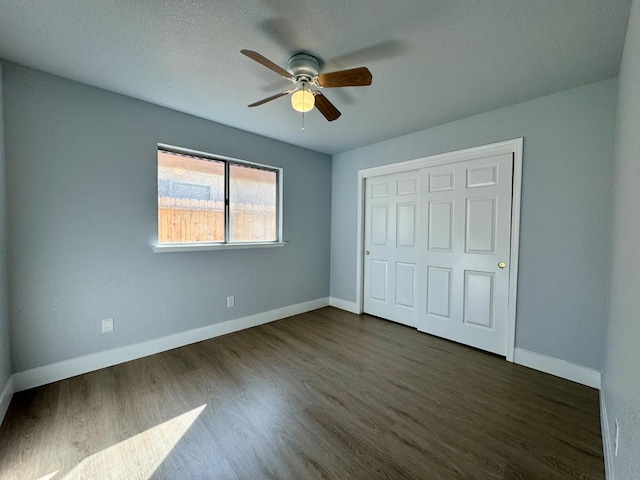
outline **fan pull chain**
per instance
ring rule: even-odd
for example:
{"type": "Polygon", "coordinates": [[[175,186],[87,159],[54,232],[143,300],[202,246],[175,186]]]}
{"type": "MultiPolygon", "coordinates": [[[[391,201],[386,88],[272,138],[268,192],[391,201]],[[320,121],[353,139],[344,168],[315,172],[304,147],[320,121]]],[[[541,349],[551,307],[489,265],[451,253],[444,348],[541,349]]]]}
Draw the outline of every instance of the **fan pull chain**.
{"type": "Polygon", "coordinates": [[[301,131],[304,132],[305,130],[304,124],[305,116],[305,112],[302,112],[302,124],[301,131]]]}

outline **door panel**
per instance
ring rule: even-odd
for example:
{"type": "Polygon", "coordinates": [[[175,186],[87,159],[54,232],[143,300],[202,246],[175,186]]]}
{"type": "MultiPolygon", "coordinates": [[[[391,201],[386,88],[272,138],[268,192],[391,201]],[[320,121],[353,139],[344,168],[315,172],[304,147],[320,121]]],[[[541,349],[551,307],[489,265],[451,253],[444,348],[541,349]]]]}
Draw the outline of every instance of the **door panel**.
{"type": "Polygon", "coordinates": [[[371,299],[383,302],[387,302],[388,278],[388,262],[383,260],[371,260],[370,277],[370,295],[371,299]]]}
{"type": "Polygon", "coordinates": [[[413,203],[397,205],[397,247],[415,247],[416,202],[413,203]]]}
{"type": "Polygon", "coordinates": [[[371,207],[371,241],[373,245],[383,246],[387,244],[388,234],[387,230],[388,222],[388,209],[386,205],[379,205],[371,207]]]}
{"type": "Polygon", "coordinates": [[[495,254],[496,204],[496,198],[471,198],[467,199],[466,210],[466,244],[465,252],[478,254],[482,253],[491,254],[495,254]]]}
{"type": "Polygon", "coordinates": [[[419,171],[414,171],[371,178],[366,181],[365,196],[365,249],[369,254],[364,256],[364,312],[415,327],[417,311],[417,262],[416,255],[418,239],[418,231],[419,171]]]}
{"type": "Polygon", "coordinates": [[[510,246],[513,155],[506,154],[421,169],[421,183],[430,187],[421,190],[420,205],[428,205],[419,213],[420,217],[418,285],[418,312],[417,325],[419,330],[505,356],[507,347],[509,268],[499,269],[498,262],[509,262],[510,246]]]}
{"type": "Polygon", "coordinates": [[[397,180],[397,192],[398,196],[404,195],[417,194],[417,186],[418,178],[411,178],[409,179],[401,179],[397,180]]]}
{"type": "Polygon", "coordinates": [[[429,187],[428,191],[432,193],[435,192],[452,190],[454,187],[453,178],[453,173],[450,172],[448,173],[432,174],[428,175],[429,181],[429,187]]]}
{"type": "Polygon", "coordinates": [[[429,202],[429,207],[428,240],[427,245],[429,250],[438,251],[443,251],[448,252],[452,250],[453,230],[453,210],[454,202],[451,200],[445,200],[443,201],[437,201],[429,202]]]}
{"type": "Polygon", "coordinates": [[[493,315],[493,280],[494,274],[489,272],[467,271],[464,272],[465,279],[464,284],[464,314],[463,323],[472,324],[492,329],[494,322],[493,315]]]}
{"type": "Polygon", "coordinates": [[[387,183],[383,181],[383,182],[373,184],[371,188],[371,198],[380,198],[387,197],[388,195],[387,191],[388,187],[387,183]]]}
{"type": "Polygon", "coordinates": [[[452,297],[451,293],[452,285],[452,269],[448,268],[434,267],[427,267],[427,314],[450,320],[452,311],[451,304],[452,297]]]}
{"type": "Polygon", "coordinates": [[[398,262],[396,265],[396,305],[399,306],[411,308],[415,308],[414,299],[416,276],[416,265],[412,263],[408,263],[398,262]]]}
{"type": "Polygon", "coordinates": [[[467,181],[467,188],[473,188],[497,185],[497,164],[491,164],[487,165],[483,165],[478,167],[473,167],[467,168],[467,173],[466,177],[467,181]]]}

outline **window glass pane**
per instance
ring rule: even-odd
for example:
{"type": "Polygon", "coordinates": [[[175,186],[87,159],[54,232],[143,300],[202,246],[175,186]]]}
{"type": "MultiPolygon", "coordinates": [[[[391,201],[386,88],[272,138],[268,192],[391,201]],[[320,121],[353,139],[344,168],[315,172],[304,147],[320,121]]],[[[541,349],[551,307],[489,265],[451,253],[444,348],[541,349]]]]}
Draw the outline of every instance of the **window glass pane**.
{"type": "Polygon", "coordinates": [[[224,162],[182,155],[158,150],[158,209],[159,243],[170,243],[219,242],[224,242],[224,162]]]}
{"type": "Polygon", "coordinates": [[[276,172],[245,166],[230,164],[229,169],[229,180],[230,228],[230,242],[277,241],[276,219],[277,177],[276,172]]]}

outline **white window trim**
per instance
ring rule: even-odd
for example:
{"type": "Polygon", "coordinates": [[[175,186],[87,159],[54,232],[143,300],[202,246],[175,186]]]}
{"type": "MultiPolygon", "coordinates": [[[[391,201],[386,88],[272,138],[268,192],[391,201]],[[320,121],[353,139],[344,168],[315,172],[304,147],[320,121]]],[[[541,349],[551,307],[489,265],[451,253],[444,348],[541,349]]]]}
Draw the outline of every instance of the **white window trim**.
{"type": "Polygon", "coordinates": [[[277,240],[273,242],[255,242],[195,243],[170,243],[162,244],[156,241],[151,247],[155,253],[186,252],[191,251],[221,250],[240,249],[263,248],[284,247],[287,242],[283,242],[283,168],[239,159],[175,146],[166,144],[158,143],[157,150],[160,149],[215,160],[220,160],[232,163],[264,168],[278,173],[278,182],[277,229],[277,240]]]}
{"type": "Polygon", "coordinates": [[[172,244],[152,245],[152,250],[156,253],[185,252],[192,251],[222,250],[239,249],[284,247],[287,242],[258,242],[256,243],[208,243],[172,244]]]}

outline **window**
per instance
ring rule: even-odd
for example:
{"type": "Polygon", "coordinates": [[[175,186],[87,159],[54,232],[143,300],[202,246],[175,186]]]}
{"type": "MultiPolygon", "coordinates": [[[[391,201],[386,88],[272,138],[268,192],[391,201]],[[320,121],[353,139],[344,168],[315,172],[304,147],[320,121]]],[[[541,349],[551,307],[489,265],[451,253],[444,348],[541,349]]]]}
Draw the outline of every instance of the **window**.
{"type": "Polygon", "coordinates": [[[158,175],[158,247],[170,245],[195,245],[216,244],[220,246],[235,244],[281,243],[280,212],[280,196],[281,169],[274,168],[172,147],[159,146],[157,155],[158,175]]]}

